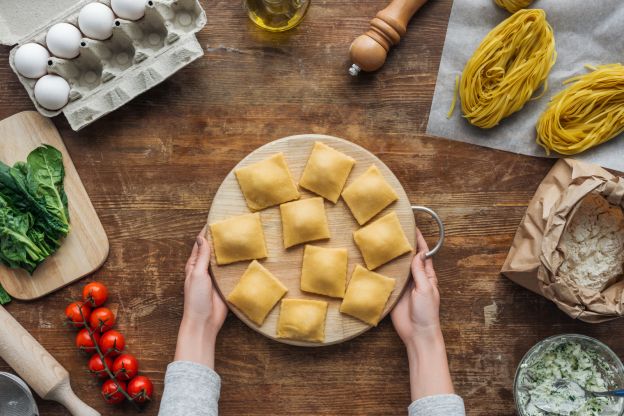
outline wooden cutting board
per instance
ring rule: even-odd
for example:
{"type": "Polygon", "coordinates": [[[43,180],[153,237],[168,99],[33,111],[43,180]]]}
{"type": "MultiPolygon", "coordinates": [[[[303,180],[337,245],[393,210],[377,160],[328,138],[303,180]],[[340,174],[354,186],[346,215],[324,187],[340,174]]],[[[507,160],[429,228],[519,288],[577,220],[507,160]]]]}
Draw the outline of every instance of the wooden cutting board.
{"type": "Polygon", "coordinates": [[[24,300],[37,299],[97,270],[106,260],[109,250],[108,238],[87,194],[64,144],[57,130],[51,121],[35,112],[21,112],[0,122],[0,160],[10,165],[18,161],[24,161],[29,153],[37,147],[44,144],[52,145],[62,153],[66,176],[64,183],[65,190],[68,197],[71,229],[63,244],[57,252],[38,267],[31,277],[25,270],[11,269],[0,264],[0,283],[13,298],[24,300]]]}
{"type": "MultiPolygon", "coordinates": [[[[208,224],[234,216],[250,212],[234,175],[235,169],[264,159],[278,152],[283,152],[291,172],[297,182],[300,178],[315,141],[320,141],[354,158],[356,163],[347,181],[346,186],[363,173],[371,164],[375,164],[399,196],[399,200],[377,215],[372,221],[392,211],[396,211],[408,239],[415,248],[415,222],[410,202],[399,181],[385,164],[370,152],[348,141],[330,136],[309,134],[287,137],[270,143],[257,149],[241,161],[226,177],[215,195],[208,218],[208,224]]],[[[289,344],[303,346],[316,346],[336,344],[352,338],[368,330],[371,326],[338,311],[342,300],[303,292],[299,288],[304,244],[286,250],[283,246],[279,206],[260,211],[269,257],[260,262],[288,287],[288,292],[285,297],[323,300],[329,302],[325,331],[325,342],[321,344],[280,339],[276,337],[276,329],[279,312],[279,303],[271,312],[263,325],[259,327],[250,321],[231,304],[230,309],[251,328],[272,339],[289,344]]],[[[364,264],[360,253],[352,238],[352,232],[360,227],[341,198],[335,205],[325,200],[325,205],[331,236],[329,240],[313,242],[309,244],[325,247],[347,248],[349,262],[348,279],[356,264],[364,264]]],[[[391,310],[408,281],[413,253],[408,253],[380,267],[374,271],[396,279],[396,285],[383,313],[383,317],[391,310]]],[[[217,286],[223,296],[229,295],[250,262],[242,262],[221,266],[217,265],[213,255],[211,265],[217,286]]],[[[301,199],[317,195],[300,188],[301,199]]]]}

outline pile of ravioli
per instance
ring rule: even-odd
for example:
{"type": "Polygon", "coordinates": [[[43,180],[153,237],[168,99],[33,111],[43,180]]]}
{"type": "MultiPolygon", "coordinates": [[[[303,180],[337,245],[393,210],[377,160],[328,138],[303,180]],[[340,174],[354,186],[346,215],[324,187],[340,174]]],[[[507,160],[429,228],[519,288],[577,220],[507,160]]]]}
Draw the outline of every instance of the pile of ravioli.
{"type": "Polygon", "coordinates": [[[329,248],[308,244],[304,246],[300,283],[301,291],[324,296],[343,299],[339,311],[373,326],[378,324],[386,304],[395,286],[395,280],[372,271],[394,259],[413,250],[394,211],[371,222],[374,217],[392,203],[398,200],[398,196],[376,166],[372,165],[348,186],[344,188],[356,160],[321,142],[315,142],[298,185],[319,196],[302,199],[283,154],[279,153],[260,161],[238,169],[234,173],[251,213],[235,216],[210,224],[217,265],[224,265],[236,262],[251,261],[235,287],[227,297],[227,301],[258,326],[262,326],[269,313],[280,302],[280,309],[276,337],[307,342],[324,342],[328,301],[287,298],[287,287],[257,260],[268,257],[260,211],[278,205],[280,210],[284,248],[331,238],[325,207],[324,198],[335,204],[341,196],[360,226],[353,234],[353,238],[364,259],[365,267],[357,263],[348,281],[348,256],[346,248],[329,248]]]}

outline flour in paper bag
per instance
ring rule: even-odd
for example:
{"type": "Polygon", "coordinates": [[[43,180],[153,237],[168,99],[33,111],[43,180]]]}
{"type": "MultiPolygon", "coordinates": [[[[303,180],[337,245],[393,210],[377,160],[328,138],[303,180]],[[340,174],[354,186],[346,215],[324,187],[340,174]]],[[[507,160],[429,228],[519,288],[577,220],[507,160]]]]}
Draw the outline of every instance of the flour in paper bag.
{"type": "Polygon", "coordinates": [[[578,209],[569,223],[561,238],[560,245],[564,259],[558,274],[575,284],[590,289],[600,291],[617,278],[622,275],[624,259],[624,214],[621,208],[610,204],[605,198],[595,193],[591,193],[582,200],[578,209]]]}

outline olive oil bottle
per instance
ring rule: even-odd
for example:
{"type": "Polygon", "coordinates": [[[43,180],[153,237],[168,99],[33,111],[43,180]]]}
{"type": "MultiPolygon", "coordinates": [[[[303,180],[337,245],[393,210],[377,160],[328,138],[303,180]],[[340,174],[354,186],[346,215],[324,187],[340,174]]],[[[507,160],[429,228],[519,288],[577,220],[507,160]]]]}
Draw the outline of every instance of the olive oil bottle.
{"type": "Polygon", "coordinates": [[[311,0],[244,0],[244,5],[248,12],[250,19],[258,26],[268,31],[279,32],[288,30],[296,26],[304,17],[311,0]]]}

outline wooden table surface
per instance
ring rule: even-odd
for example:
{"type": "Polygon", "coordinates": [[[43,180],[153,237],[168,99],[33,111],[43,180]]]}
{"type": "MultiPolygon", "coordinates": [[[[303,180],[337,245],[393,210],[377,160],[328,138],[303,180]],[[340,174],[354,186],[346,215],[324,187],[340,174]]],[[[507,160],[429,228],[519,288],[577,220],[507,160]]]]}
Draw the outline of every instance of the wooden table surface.
{"type": "MultiPolygon", "coordinates": [[[[118,327],[128,338],[128,349],[139,357],[142,371],[155,381],[156,397],[144,414],[157,415],[166,364],[172,359],[182,310],[183,267],[196,234],[203,227],[215,190],[231,168],[254,148],[280,137],[307,132],[328,134],[346,138],[371,150],[394,171],[414,203],[437,209],[447,224],[448,237],[444,248],[435,260],[442,297],[441,317],[456,391],[464,397],[470,415],[513,415],[512,383],[516,366],[527,349],[546,336],[567,332],[578,332],[597,337],[624,356],[624,321],[593,325],[573,321],[548,302],[498,275],[518,224],[535,189],[554,162],[424,136],[452,0],[433,0],[423,8],[381,72],[353,79],[346,75],[348,44],[367,28],[367,22],[386,2],[369,0],[314,0],[303,25],[287,34],[264,34],[250,23],[237,0],[202,1],[208,15],[208,26],[198,35],[207,55],[117,111],[76,134],[62,117],[54,118],[108,235],[111,247],[109,260],[93,277],[109,285],[112,302],[119,306],[118,327]]],[[[380,326],[345,344],[319,349],[305,349],[280,344],[260,336],[230,314],[218,339],[216,368],[223,380],[220,405],[222,415],[402,415],[410,403],[406,354],[388,318],[380,326]]],[[[75,393],[105,415],[130,415],[136,412],[128,405],[112,409],[101,400],[97,383],[86,371],[86,359],[73,348],[73,333],[63,325],[62,313],[68,299],[79,297],[81,282],[32,303],[13,301],[7,308],[70,372],[75,393]]],[[[34,107],[8,66],[8,47],[0,47],[0,119],[34,107]]],[[[68,415],[60,405],[39,401],[42,416],[68,415]]],[[[430,242],[436,240],[435,226],[419,215],[418,219],[430,242]]],[[[0,371],[11,370],[0,360],[0,371]]]]}

